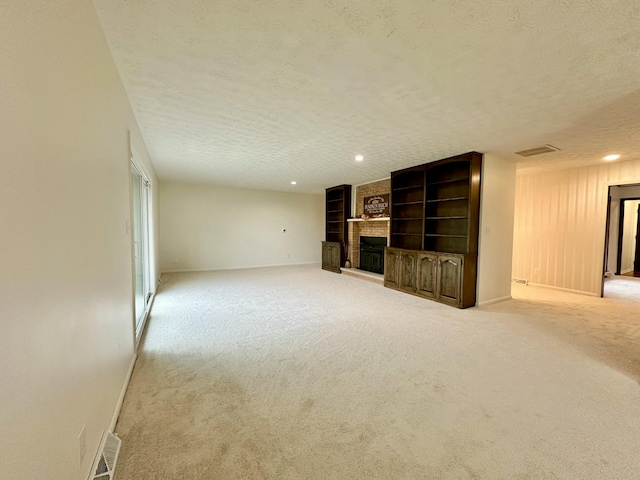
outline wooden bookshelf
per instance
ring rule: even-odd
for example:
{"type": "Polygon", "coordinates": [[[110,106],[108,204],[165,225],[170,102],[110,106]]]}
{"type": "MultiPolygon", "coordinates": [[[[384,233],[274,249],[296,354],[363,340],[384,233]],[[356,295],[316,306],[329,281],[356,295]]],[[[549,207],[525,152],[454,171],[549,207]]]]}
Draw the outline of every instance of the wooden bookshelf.
{"type": "Polygon", "coordinates": [[[328,270],[340,272],[339,268],[343,266],[346,259],[347,253],[345,245],[348,239],[348,225],[347,221],[351,213],[351,185],[341,185],[326,189],[326,202],[325,241],[323,244],[323,268],[328,270]],[[328,259],[332,259],[330,263],[328,259]]]}
{"type": "Polygon", "coordinates": [[[474,152],[467,154],[437,162],[427,165],[425,189],[425,205],[424,218],[425,224],[423,250],[430,251],[466,254],[477,254],[479,215],[479,184],[482,155],[474,152]]]}
{"type": "Polygon", "coordinates": [[[393,172],[391,176],[391,231],[390,246],[405,249],[420,250],[422,246],[423,229],[425,182],[425,170],[420,167],[414,167],[397,172],[393,172]]]}
{"type": "Polygon", "coordinates": [[[389,259],[390,271],[385,273],[385,285],[463,308],[475,305],[476,275],[478,245],[482,154],[475,152],[465,154],[409,168],[391,173],[391,242],[386,254],[389,259]],[[416,251],[417,259],[414,263],[409,261],[411,251],[416,251]]]}

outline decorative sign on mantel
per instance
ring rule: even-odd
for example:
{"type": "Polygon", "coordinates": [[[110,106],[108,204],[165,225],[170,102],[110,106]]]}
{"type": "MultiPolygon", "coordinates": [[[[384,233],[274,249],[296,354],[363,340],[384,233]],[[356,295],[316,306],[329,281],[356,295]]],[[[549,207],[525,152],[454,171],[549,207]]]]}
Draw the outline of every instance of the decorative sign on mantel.
{"type": "Polygon", "coordinates": [[[378,195],[364,198],[364,215],[369,218],[389,217],[389,194],[381,194],[383,195],[378,195]]]}

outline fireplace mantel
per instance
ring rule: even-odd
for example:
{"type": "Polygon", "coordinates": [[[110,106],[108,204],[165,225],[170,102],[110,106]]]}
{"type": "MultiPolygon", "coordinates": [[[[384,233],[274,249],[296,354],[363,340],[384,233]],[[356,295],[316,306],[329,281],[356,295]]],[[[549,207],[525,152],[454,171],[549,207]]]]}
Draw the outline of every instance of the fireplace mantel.
{"type": "Polygon", "coordinates": [[[389,221],[391,217],[380,217],[376,218],[368,218],[370,219],[355,218],[347,219],[347,222],[361,222],[380,221],[389,221]]]}

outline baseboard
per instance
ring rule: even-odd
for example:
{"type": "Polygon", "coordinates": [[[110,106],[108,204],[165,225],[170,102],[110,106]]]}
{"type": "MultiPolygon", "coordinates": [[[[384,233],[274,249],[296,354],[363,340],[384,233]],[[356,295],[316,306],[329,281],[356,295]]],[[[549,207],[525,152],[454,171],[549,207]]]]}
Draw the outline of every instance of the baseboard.
{"type": "Polygon", "coordinates": [[[626,270],[621,270],[621,274],[619,275],[623,275],[627,273],[634,272],[634,269],[624,269],[626,270]]]}
{"type": "Polygon", "coordinates": [[[542,287],[545,288],[571,293],[590,296],[599,297],[599,294],[598,294],[591,292],[576,290],[553,286],[542,284],[533,283],[529,283],[530,286],[542,287]]]}
{"type": "Polygon", "coordinates": [[[109,431],[113,433],[121,410],[124,399],[131,377],[137,358],[137,353],[134,353],[131,363],[118,399],[111,421],[109,425],[109,431]]]}
{"type": "Polygon", "coordinates": [[[508,295],[506,296],[505,296],[480,302],[476,305],[480,307],[489,305],[512,299],[512,295],[508,295]]]}
{"type": "Polygon", "coordinates": [[[320,262],[301,262],[299,263],[289,263],[279,264],[259,265],[250,266],[230,267],[210,268],[196,269],[189,269],[167,270],[163,270],[162,273],[179,273],[204,272],[217,271],[238,270],[251,269],[262,268],[279,267],[290,266],[313,265],[320,265],[320,262]]]}

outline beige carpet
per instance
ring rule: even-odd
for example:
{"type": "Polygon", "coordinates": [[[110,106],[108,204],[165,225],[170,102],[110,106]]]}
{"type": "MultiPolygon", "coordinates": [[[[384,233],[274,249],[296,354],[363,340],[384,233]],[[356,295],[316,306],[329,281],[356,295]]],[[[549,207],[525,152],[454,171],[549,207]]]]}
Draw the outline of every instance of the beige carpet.
{"type": "Polygon", "coordinates": [[[315,265],[218,272],[164,275],[117,428],[123,442],[116,480],[222,479],[638,479],[640,470],[639,301],[626,299],[628,292],[640,292],[638,278],[615,279],[606,286],[609,298],[599,299],[522,285],[513,292],[517,299],[486,307],[461,311],[347,276],[325,272],[315,265]]]}

